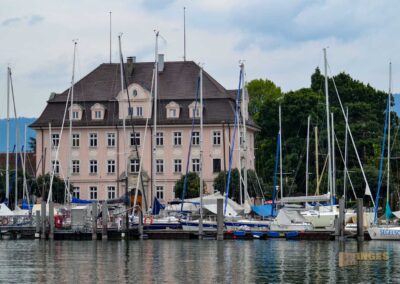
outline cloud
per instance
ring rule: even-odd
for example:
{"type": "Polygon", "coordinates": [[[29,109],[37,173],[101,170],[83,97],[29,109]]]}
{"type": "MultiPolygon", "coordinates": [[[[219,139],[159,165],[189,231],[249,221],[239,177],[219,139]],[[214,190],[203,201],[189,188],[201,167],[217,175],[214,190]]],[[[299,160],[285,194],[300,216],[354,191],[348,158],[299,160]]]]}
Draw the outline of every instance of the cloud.
{"type": "Polygon", "coordinates": [[[39,15],[34,15],[30,16],[18,17],[9,18],[1,22],[1,26],[7,27],[5,26],[12,26],[21,23],[29,25],[34,25],[43,21],[44,19],[44,17],[39,15]]]}
{"type": "Polygon", "coordinates": [[[39,15],[32,15],[28,20],[28,24],[30,25],[34,25],[43,21],[44,19],[45,18],[39,15]]]}
{"type": "Polygon", "coordinates": [[[14,18],[9,18],[5,20],[1,23],[1,26],[9,26],[20,22],[24,19],[23,18],[17,17],[12,17],[14,18]]]}

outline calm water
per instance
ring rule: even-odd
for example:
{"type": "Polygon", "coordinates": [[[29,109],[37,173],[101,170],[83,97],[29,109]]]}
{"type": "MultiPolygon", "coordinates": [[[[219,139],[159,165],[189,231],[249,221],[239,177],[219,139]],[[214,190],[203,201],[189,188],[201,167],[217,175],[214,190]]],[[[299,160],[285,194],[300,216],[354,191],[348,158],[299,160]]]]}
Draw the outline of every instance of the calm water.
{"type": "Polygon", "coordinates": [[[293,283],[376,282],[400,282],[400,242],[365,242],[359,247],[355,241],[346,243],[345,248],[346,252],[354,252],[358,250],[388,252],[390,260],[385,262],[365,262],[358,266],[339,268],[337,252],[340,248],[338,242],[267,240],[245,241],[190,241],[152,240],[124,242],[120,241],[53,241],[55,242],[43,241],[17,240],[19,241],[0,241],[0,283],[104,283],[108,282],[121,283],[129,282],[142,283],[257,283],[275,282],[293,283]]]}

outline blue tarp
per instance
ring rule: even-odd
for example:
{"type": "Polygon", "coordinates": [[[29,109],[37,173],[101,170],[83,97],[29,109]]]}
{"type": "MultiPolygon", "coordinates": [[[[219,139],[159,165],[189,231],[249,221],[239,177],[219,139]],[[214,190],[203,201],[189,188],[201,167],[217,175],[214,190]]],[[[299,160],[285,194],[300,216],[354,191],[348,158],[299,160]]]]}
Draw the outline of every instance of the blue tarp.
{"type": "Polygon", "coordinates": [[[26,200],[24,199],[22,202],[21,210],[22,209],[32,210],[33,206],[33,204],[28,204],[26,200]]]}
{"type": "Polygon", "coordinates": [[[165,208],[165,206],[161,204],[157,198],[155,196],[152,209],[152,215],[158,215],[160,211],[160,210],[165,208]]]}
{"type": "Polygon", "coordinates": [[[85,204],[89,204],[93,202],[93,200],[86,200],[80,199],[73,197],[72,198],[71,204],[72,203],[85,204]]]}
{"type": "Polygon", "coordinates": [[[263,217],[267,217],[271,216],[275,217],[276,215],[276,210],[273,210],[273,205],[271,204],[266,204],[262,205],[254,206],[251,207],[254,212],[258,215],[263,217]]]}

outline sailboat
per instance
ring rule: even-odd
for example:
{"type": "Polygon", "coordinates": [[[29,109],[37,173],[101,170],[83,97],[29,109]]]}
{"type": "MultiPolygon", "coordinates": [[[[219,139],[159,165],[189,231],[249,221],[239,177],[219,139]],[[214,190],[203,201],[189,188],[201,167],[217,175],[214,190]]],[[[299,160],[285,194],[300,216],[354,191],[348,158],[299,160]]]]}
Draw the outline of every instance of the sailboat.
{"type": "MultiPolygon", "coordinates": [[[[392,225],[389,220],[392,214],[389,203],[390,181],[390,138],[391,118],[390,114],[391,106],[390,108],[392,92],[391,88],[392,82],[392,66],[390,62],[389,67],[389,88],[387,105],[385,121],[384,133],[382,147],[382,152],[380,168],[380,172],[378,182],[378,190],[376,198],[375,209],[374,225],[367,229],[370,236],[372,240],[400,240],[400,226],[392,225]],[[379,225],[377,216],[378,210],[378,203],[380,195],[380,189],[382,178],[382,167],[384,155],[384,149],[386,134],[386,128],[387,130],[387,178],[386,199],[385,214],[386,224],[379,225]]],[[[398,218],[397,214],[394,215],[398,218]]]]}

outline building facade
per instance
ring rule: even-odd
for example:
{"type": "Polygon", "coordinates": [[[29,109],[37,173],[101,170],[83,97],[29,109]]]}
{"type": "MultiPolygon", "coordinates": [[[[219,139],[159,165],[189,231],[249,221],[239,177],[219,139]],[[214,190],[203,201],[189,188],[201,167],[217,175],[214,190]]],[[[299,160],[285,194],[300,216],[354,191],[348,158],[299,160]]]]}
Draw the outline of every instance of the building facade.
{"type": "MultiPolygon", "coordinates": [[[[128,84],[128,89],[121,91],[120,70],[119,64],[102,64],[75,84],[74,89],[73,105],[68,100],[70,89],[60,94],[52,94],[43,113],[31,126],[37,133],[37,159],[43,161],[37,175],[48,173],[54,168],[55,173],[64,179],[69,179],[73,187],[74,196],[81,199],[95,199],[102,200],[120,197],[125,193],[125,176],[128,176],[128,191],[132,192],[137,188],[144,192],[148,202],[155,195],[163,201],[169,201],[175,198],[174,191],[175,182],[186,172],[187,162],[189,172],[200,172],[200,132],[199,121],[200,111],[203,111],[204,128],[203,145],[203,176],[208,194],[213,192],[213,181],[219,172],[229,169],[229,151],[234,130],[235,106],[236,90],[227,90],[203,70],[203,107],[196,103],[196,97],[200,67],[192,61],[178,62],[160,62],[157,74],[158,84],[158,97],[156,110],[154,110],[153,90],[154,86],[154,62],[135,63],[131,58],[125,65],[125,74],[128,84]],[[140,156],[142,159],[142,177],[139,181],[140,156]],[[155,111],[157,115],[157,124],[155,138],[154,117],[155,111]],[[194,117],[194,130],[191,138],[193,115],[194,117]],[[153,145],[155,149],[155,158],[153,159],[153,145]],[[153,176],[155,184],[155,193],[153,189],[153,176]],[[188,160],[189,145],[191,154],[188,160]],[[65,111],[64,128],[63,119],[65,111]]],[[[247,118],[247,150],[245,154],[248,168],[254,168],[254,134],[258,127],[251,120],[247,118]]],[[[233,168],[238,168],[240,139],[238,134],[233,159],[233,168]]]]}

